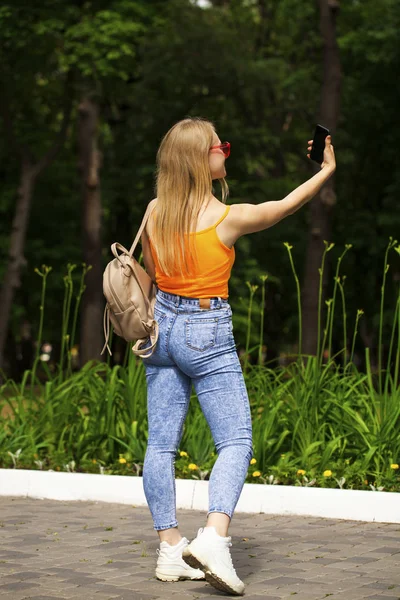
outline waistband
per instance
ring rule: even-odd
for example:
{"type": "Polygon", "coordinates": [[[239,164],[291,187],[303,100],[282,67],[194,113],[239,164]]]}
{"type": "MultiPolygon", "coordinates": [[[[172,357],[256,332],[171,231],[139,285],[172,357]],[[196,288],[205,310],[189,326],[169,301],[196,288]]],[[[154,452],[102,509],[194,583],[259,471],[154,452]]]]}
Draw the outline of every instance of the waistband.
{"type": "Polygon", "coordinates": [[[176,306],[183,305],[188,305],[197,306],[201,308],[219,308],[230,305],[227,299],[221,297],[201,298],[197,298],[187,297],[180,295],[170,293],[162,290],[157,286],[157,296],[166,300],[176,305],[176,306]]]}

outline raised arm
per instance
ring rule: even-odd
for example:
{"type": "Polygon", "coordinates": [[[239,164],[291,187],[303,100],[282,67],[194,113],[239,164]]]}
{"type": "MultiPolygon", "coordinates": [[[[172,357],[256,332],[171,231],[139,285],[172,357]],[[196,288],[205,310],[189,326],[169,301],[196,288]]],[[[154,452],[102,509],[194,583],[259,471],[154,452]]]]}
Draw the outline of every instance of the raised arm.
{"type": "MultiPolygon", "coordinates": [[[[287,216],[292,214],[305,204],[316,195],[323,185],[332,175],[336,168],[334,149],[331,143],[331,138],[329,135],[325,140],[324,158],[320,171],[281,200],[277,201],[268,201],[257,205],[246,203],[231,205],[231,211],[232,215],[231,222],[232,227],[236,229],[237,237],[250,233],[261,231],[268,228],[277,223],[287,216]]],[[[310,152],[312,147],[312,141],[309,141],[308,151],[310,152]]]]}

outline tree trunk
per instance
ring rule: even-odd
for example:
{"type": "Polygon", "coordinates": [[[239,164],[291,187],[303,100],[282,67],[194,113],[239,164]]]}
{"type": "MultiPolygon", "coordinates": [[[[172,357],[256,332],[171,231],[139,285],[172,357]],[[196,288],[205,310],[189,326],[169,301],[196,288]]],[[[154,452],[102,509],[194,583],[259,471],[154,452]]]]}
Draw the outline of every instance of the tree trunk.
{"type": "MultiPolygon", "coordinates": [[[[330,178],[320,192],[310,203],[311,218],[302,295],[303,346],[302,351],[306,354],[315,354],[318,346],[318,304],[320,275],[319,270],[321,266],[323,253],[325,249],[324,241],[330,241],[331,229],[331,214],[336,201],[334,186],[334,179],[330,178]]],[[[323,82],[322,86],[318,122],[328,127],[332,134],[335,132],[339,115],[341,82],[342,77],[339,52],[336,37],[336,16],[339,6],[338,0],[318,0],[320,12],[320,28],[323,41],[323,82]]],[[[329,271],[329,265],[325,264],[321,307],[325,308],[325,302],[329,271]]],[[[321,334],[324,323],[324,319],[322,314],[321,334]]],[[[315,172],[320,168],[316,167],[315,172]]]]}
{"type": "Polygon", "coordinates": [[[88,360],[104,360],[100,354],[103,344],[103,322],[104,298],[102,288],[103,267],[102,263],[101,220],[102,215],[100,181],[99,179],[100,155],[97,144],[97,136],[99,117],[98,106],[90,99],[84,98],[78,107],[79,119],[79,130],[78,137],[80,161],[79,165],[82,175],[82,193],[83,197],[82,226],[83,257],[86,264],[92,267],[87,273],[85,283],[86,287],[82,298],[80,344],[80,363],[82,367],[88,360]]]}
{"type": "Polygon", "coordinates": [[[15,290],[20,287],[20,275],[22,267],[27,263],[24,257],[24,248],[29,217],[32,195],[36,174],[28,158],[24,158],[22,162],[20,183],[12,227],[11,237],[8,258],[8,263],[1,289],[0,296],[0,368],[4,368],[7,362],[6,358],[7,354],[6,343],[10,316],[15,290]]]}
{"type": "Polygon", "coordinates": [[[19,141],[15,132],[14,122],[6,85],[1,81],[3,89],[0,98],[0,113],[3,121],[5,137],[9,150],[19,157],[21,164],[21,177],[17,195],[15,214],[12,226],[8,263],[0,293],[0,369],[4,368],[6,352],[5,348],[13,300],[15,291],[20,285],[21,268],[26,262],[23,255],[30,210],[34,187],[37,178],[53,161],[65,142],[68,130],[72,106],[73,96],[72,86],[73,80],[72,72],[68,72],[65,80],[64,93],[62,100],[63,110],[63,116],[60,128],[54,142],[45,155],[39,160],[35,162],[27,145],[19,141]]]}

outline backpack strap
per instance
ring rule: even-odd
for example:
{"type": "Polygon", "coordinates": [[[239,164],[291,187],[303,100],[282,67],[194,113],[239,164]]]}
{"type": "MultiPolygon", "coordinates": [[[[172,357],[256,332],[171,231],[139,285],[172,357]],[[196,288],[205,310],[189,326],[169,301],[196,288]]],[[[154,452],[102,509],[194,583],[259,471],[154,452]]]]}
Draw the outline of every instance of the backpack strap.
{"type": "Polygon", "coordinates": [[[109,342],[110,330],[109,306],[107,302],[106,303],[103,316],[103,326],[105,341],[105,343],[102,350],[100,354],[102,355],[106,349],[106,347],[111,357],[112,353],[108,343],[109,342]]]}
{"type": "Polygon", "coordinates": [[[155,203],[152,207],[150,203],[149,203],[141,224],[141,225],[132,245],[129,251],[129,255],[131,258],[133,254],[137,244],[145,226],[150,215],[155,208],[155,203]]]}
{"type": "Polygon", "coordinates": [[[156,346],[159,334],[159,327],[158,322],[154,319],[154,326],[153,330],[149,332],[149,337],[137,340],[133,347],[132,346],[132,351],[136,356],[140,356],[142,358],[147,358],[151,356],[153,348],[156,346]],[[145,344],[149,339],[150,338],[151,345],[146,348],[140,348],[140,346],[145,344]]]}

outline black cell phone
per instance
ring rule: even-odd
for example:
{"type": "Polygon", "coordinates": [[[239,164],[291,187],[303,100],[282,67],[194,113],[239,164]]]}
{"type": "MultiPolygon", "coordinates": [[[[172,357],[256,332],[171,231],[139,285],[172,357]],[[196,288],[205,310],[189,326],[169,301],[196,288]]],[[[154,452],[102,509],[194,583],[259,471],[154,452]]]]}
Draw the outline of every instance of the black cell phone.
{"type": "Polygon", "coordinates": [[[320,164],[323,162],[323,155],[325,144],[325,139],[330,133],[329,129],[321,125],[317,124],[315,130],[313,140],[312,149],[310,153],[310,159],[320,164]]]}

